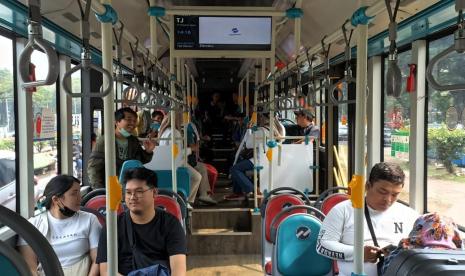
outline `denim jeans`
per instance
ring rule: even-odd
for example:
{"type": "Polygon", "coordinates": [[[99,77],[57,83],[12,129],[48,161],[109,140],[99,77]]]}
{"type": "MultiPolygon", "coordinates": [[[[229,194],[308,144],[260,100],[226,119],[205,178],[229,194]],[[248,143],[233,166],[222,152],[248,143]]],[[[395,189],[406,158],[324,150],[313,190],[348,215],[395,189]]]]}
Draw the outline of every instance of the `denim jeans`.
{"type": "Polygon", "coordinates": [[[254,169],[254,165],[251,161],[246,159],[247,160],[242,160],[236,163],[231,169],[231,176],[233,184],[233,192],[236,193],[248,193],[253,191],[253,184],[251,180],[245,175],[246,171],[250,171],[254,169]]]}

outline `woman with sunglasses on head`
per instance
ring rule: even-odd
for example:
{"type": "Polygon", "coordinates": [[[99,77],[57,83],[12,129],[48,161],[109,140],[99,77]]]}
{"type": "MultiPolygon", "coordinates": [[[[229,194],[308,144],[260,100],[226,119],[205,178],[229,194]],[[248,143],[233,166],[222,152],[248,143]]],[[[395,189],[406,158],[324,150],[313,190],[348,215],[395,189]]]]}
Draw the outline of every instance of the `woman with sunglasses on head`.
{"type": "MultiPolygon", "coordinates": [[[[46,211],[30,219],[29,222],[35,226],[47,239],[53,248],[62,266],[65,276],[70,275],[76,276],[99,275],[99,266],[95,263],[101,227],[96,216],[93,214],[85,212],[79,210],[81,201],[80,188],[80,181],[73,176],[65,175],[58,175],[50,180],[45,189],[42,197],[39,201],[40,207],[45,207],[46,211]]],[[[29,245],[21,237],[18,242],[18,249],[25,259],[31,271],[32,275],[44,275],[38,262],[37,256],[29,245]]]]}

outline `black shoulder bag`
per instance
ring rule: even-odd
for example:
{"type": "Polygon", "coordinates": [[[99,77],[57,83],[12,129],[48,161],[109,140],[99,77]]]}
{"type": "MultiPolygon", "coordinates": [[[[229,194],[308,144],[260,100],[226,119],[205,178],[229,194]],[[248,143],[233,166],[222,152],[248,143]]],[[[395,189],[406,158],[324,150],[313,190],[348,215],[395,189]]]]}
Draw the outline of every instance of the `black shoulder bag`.
{"type": "MultiPolygon", "coordinates": [[[[372,223],[369,212],[366,202],[365,203],[365,216],[368,227],[374,244],[377,247],[379,247],[372,223]]],[[[383,266],[384,262],[384,256],[382,253],[378,255],[377,271],[378,275],[382,275],[381,270],[383,266]]]]}

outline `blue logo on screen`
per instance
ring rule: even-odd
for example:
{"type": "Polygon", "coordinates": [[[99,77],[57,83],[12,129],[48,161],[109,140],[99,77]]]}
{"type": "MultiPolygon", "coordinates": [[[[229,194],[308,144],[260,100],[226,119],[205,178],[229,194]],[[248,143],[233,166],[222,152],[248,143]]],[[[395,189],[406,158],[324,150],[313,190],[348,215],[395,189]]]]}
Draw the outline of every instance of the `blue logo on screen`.
{"type": "Polygon", "coordinates": [[[240,31],[236,28],[232,28],[232,32],[234,33],[238,33],[240,31]]]}

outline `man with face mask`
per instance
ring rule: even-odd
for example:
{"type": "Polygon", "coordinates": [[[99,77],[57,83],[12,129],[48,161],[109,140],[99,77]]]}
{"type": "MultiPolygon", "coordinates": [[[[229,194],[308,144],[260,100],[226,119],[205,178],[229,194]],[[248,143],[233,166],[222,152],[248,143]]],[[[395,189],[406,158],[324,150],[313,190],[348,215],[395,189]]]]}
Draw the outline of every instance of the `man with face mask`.
{"type": "Polygon", "coordinates": [[[164,116],[163,112],[159,110],[156,110],[152,112],[151,116],[152,122],[150,127],[150,131],[148,135],[148,137],[152,138],[156,138],[158,135],[159,130],[164,117],[164,116]]]}
{"type": "MultiPolygon", "coordinates": [[[[148,163],[152,158],[155,145],[154,141],[149,140],[145,140],[143,144],[144,148],[142,148],[138,139],[132,134],[135,128],[137,120],[137,113],[128,107],[127,107],[116,110],[115,115],[115,135],[116,163],[117,175],[119,175],[123,163],[128,160],[138,160],[144,163],[148,163]]],[[[102,135],[97,141],[88,162],[88,173],[90,184],[94,189],[105,187],[105,169],[104,138],[102,135]]]]}

